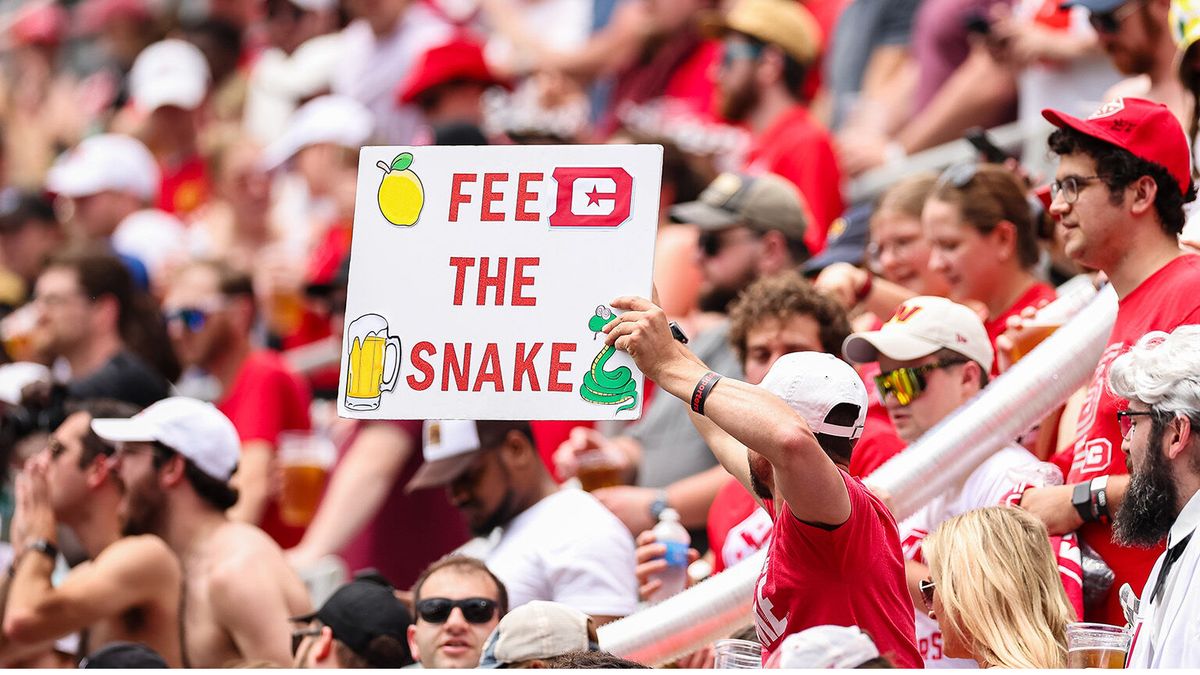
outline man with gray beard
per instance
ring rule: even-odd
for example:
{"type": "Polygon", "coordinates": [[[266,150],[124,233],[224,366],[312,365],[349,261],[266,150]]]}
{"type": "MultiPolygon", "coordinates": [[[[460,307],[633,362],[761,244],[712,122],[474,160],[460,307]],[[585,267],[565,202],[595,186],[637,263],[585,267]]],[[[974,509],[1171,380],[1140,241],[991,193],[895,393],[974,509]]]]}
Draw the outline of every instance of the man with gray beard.
{"type": "Polygon", "coordinates": [[[1153,546],[1166,539],[1166,550],[1157,560],[1134,611],[1135,638],[1128,662],[1129,668],[1179,668],[1200,665],[1200,593],[1197,588],[1200,563],[1200,544],[1192,540],[1200,522],[1200,361],[1200,326],[1187,324],[1168,334],[1157,331],[1142,337],[1132,349],[1115,360],[1109,376],[1113,392],[1130,402],[1127,409],[1117,412],[1123,439],[1122,447],[1131,476],[1126,496],[1114,519],[1114,536],[1128,545],[1153,546]]]}
{"type": "Polygon", "coordinates": [[[291,665],[289,617],[311,613],[311,603],[303,583],[286,562],[278,545],[255,526],[231,521],[224,512],[237,501],[237,493],[229,484],[238,463],[239,439],[231,422],[212,405],[191,398],[171,397],[155,404],[129,419],[95,419],[90,426],[97,436],[117,445],[114,468],[127,490],[121,506],[128,534],[151,533],[160,536],[181,560],[185,578],[184,649],[187,664],[201,668],[221,667],[237,661],[266,661],[284,667],[291,665]]]}

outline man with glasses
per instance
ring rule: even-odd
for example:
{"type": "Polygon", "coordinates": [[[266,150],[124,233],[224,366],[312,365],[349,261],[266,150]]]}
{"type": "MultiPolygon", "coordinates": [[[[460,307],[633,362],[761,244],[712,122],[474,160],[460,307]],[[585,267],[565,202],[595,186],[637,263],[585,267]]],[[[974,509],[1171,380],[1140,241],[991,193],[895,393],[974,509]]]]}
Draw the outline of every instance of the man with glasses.
{"type": "Polygon", "coordinates": [[[76,399],[109,398],[146,406],[168,395],[166,363],[148,363],[154,345],[148,343],[161,336],[161,325],[153,314],[141,309],[149,301],[137,290],[127,269],[117,258],[99,248],[86,246],[67,249],[52,257],[38,278],[33,299],[39,314],[33,340],[36,350],[51,359],[61,359],[69,367],[68,394],[76,399]]]}
{"type": "Polygon", "coordinates": [[[296,668],[402,668],[414,663],[405,637],[413,621],[405,603],[396,597],[392,587],[364,577],[341,586],[315,613],[291,618],[292,623],[304,625],[292,632],[292,649],[296,668]]]}
{"type": "Polygon", "coordinates": [[[537,452],[528,421],[441,420],[424,423],[424,463],[407,485],[408,491],[444,485],[452,503],[462,512],[473,535],[489,539],[483,557],[489,569],[504,582],[512,608],[534,599],[560,602],[592,616],[599,625],[634,612],[638,603],[632,534],[589,493],[576,489],[560,489],[537,452]],[[496,528],[502,528],[499,538],[490,538],[496,528]]]}
{"type": "Polygon", "coordinates": [[[1200,326],[1182,326],[1167,334],[1157,331],[1142,337],[1130,351],[1115,359],[1108,379],[1114,392],[1128,403],[1128,409],[1117,412],[1122,434],[1122,449],[1132,477],[1124,500],[1114,516],[1114,536],[1126,544],[1150,546],[1166,541],[1166,550],[1154,566],[1136,606],[1129,611],[1136,633],[1127,666],[1131,668],[1188,668],[1200,664],[1200,641],[1196,632],[1200,622],[1200,597],[1195,588],[1200,562],[1200,543],[1194,533],[1200,524],[1200,354],[1200,326]]]}
{"type": "Polygon", "coordinates": [[[178,559],[160,537],[149,534],[124,536],[119,511],[123,490],[109,463],[115,448],[89,429],[93,416],[129,417],[136,409],[118,402],[93,401],[80,404],[50,436],[46,449],[33,458],[16,480],[17,502],[10,535],[16,557],[0,592],[4,628],[0,636],[0,662],[11,663],[25,655],[45,649],[49,641],[83,630],[82,654],[117,641],[141,642],[159,652],[171,667],[183,667],[179,613],[181,603],[182,573],[178,559]],[[71,529],[89,559],[73,568],[56,586],[52,582],[58,554],[58,524],[71,529]]]}
{"type": "Polygon", "coordinates": [[[508,610],[508,598],[505,586],[481,560],[465,556],[452,555],[435,562],[424,571],[412,589],[414,606],[416,610],[415,621],[407,630],[408,643],[413,656],[425,668],[474,668],[478,666],[484,642],[508,610]]]}
{"type": "MultiPolygon", "coordinates": [[[[995,353],[980,317],[968,308],[940,297],[922,296],[905,301],[881,330],[852,334],[843,345],[846,358],[855,363],[878,362],[881,370],[875,381],[899,436],[911,444],[985,387],[995,353]]],[[[929,575],[921,553],[921,541],[944,520],[974,509],[999,504],[1015,483],[1008,472],[1037,463],[1030,451],[1012,443],[993,454],[959,485],[944,492],[899,524],[909,589],[914,604],[918,646],[927,667],[975,668],[973,660],[947,658],[943,652],[943,637],[938,624],[919,609],[923,606],[918,581],[929,575]]]]}
{"type": "Polygon", "coordinates": [[[1179,80],[1175,59],[1177,49],[1170,35],[1169,18],[1170,0],[1068,0],[1062,4],[1064,8],[1082,7],[1088,10],[1090,22],[1098,37],[1101,46],[1110,58],[1115,68],[1130,79],[1119,82],[1105,95],[1105,99],[1136,96],[1166,104],[1179,120],[1185,123],[1191,118],[1191,98],[1179,80]]]}
{"type": "Polygon", "coordinates": [[[1050,211],[1062,227],[1065,253],[1083,266],[1104,271],[1119,300],[1118,315],[1094,374],[1076,428],[1076,442],[1052,459],[1063,470],[1067,485],[1026,490],[1020,504],[1043,520],[1052,536],[1074,531],[1111,567],[1116,579],[1108,589],[1085,589],[1085,598],[1096,590],[1103,591],[1102,603],[1084,608],[1087,619],[1120,625],[1125,622],[1118,589],[1127,582],[1139,593],[1153,563],[1155,551],[1125,546],[1114,539],[1110,520],[1123,501],[1130,481],[1119,452],[1122,441],[1116,414],[1124,405],[1107,387],[1107,373],[1115,357],[1147,333],[1200,322],[1200,295],[1190,290],[1200,288],[1200,257],[1180,252],[1177,239],[1184,222],[1184,204],[1196,198],[1188,140],[1181,125],[1165,106],[1142,99],[1124,98],[1107,103],[1085,120],[1049,109],[1042,114],[1058,128],[1049,138],[1050,149],[1060,156],[1050,211]]]}
{"type": "Polygon", "coordinates": [[[94,419],[90,427],[100,438],[117,445],[114,468],[126,491],[119,508],[127,534],[157,534],[180,559],[184,573],[183,636],[185,665],[201,668],[220,668],[234,661],[265,661],[282,666],[291,665],[288,618],[311,612],[311,602],[304,584],[286,562],[279,547],[258,528],[231,520],[224,514],[237,500],[237,491],[229,485],[238,463],[239,441],[232,423],[214,406],[194,399],[174,397],[156,403],[130,419],[94,419]]]}
{"type": "Polygon", "coordinates": [[[280,431],[310,429],[309,408],[311,395],[306,383],[292,371],[277,352],[256,348],[250,336],[256,319],[255,297],[249,278],[218,262],[196,262],[179,271],[163,300],[171,342],[182,364],[188,369],[180,383],[181,390],[189,393],[191,384],[203,380],[217,384],[216,405],[234,424],[242,443],[238,472],[239,501],[229,514],[235,519],[259,526],[286,549],[298,544],[305,528],[284,522],[270,488],[273,460],[280,431]]]}

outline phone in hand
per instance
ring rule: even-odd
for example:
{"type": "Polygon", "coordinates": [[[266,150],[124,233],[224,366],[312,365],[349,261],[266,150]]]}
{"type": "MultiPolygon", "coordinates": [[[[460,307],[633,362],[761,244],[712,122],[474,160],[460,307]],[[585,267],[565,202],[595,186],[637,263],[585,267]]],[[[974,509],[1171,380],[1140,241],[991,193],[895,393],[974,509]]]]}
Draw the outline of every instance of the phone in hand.
{"type": "Polygon", "coordinates": [[[987,162],[997,164],[1002,164],[1013,156],[1002,149],[993,142],[986,130],[979,127],[975,127],[970,129],[965,133],[964,137],[984,158],[987,162]]]}

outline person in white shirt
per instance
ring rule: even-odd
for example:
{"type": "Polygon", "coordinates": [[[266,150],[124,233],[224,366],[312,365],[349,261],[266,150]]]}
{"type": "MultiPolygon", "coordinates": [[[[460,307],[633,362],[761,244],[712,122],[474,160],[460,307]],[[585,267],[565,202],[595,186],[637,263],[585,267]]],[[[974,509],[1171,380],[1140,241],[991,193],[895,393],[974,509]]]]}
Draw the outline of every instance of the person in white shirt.
{"type": "Polygon", "coordinates": [[[1169,334],[1159,331],[1148,333],[1112,364],[1109,378],[1113,392],[1130,402],[1127,409],[1117,412],[1123,437],[1122,447],[1131,475],[1128,491],[1114,518],[1114,537],[1126,545],[1153,546],[1166,539],[1167,547],[1150,573],[1140,600],[1125,608],[1136,629],[1127,668],[1175,668],[1200,666],[1200,543],[1194,533],[1200,524],[1200,349],[1200,325],[1184,325],[1169,334]]]}
{"type": "Polygon", "coordinates": [[[559,489],[535,448],[528,422],[443,420],[425,422],[424,464],[408,484],[407,490],[446,485],[452,503],[462,512],[475,536],[487,537],[499,527],[502,533],[484,557],[488,567],[506,585],[510,608],[535,600],[560,602],[592,616],[598,625],[634,612],[638,602],[633,539],[624,525],[591,495],[578,489],[559,489]]]}
{"type": "MultiPolygon", "coordinates": [[[[879,331],[855,333],[847,338],[843,350],[847,360],[856,363],[879,362],[882,373],[875,380],[898,435],[911,444],[985,387],[995,354],[983,323],[971,309],[940,297],[920,296],[905,302],[879,331]]],[[[1036,459],[1027,449],[1013,443],[997,451],[966,478],[962,485],[945,492],[898,525],[905,557],[908,583],[916,607],[923,608],[918,584],[929,575],[921,550],[921,540],[945,520],[975,509],[998,504],[1018,481],[1009,477],[1011,471],[1036,464],[1036,459]]],[[[928,668],[976,668],[974,660],[945,657],[939,624],[919,608],[915,612],[918,648],[928,668]]]]}

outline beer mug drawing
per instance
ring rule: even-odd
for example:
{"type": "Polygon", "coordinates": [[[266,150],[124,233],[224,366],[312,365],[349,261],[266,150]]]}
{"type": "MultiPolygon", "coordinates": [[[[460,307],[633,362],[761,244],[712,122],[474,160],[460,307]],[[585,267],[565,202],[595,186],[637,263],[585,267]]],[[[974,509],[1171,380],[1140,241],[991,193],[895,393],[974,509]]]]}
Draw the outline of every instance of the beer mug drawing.
{"type": "Polygon", "coordinates": [[[349,359],[345,401],[347,408],[354,410],[374,410],[379,408],[381,392],[393,390],[399,377],[401,344],[398,337],[388,335],[388,324],[382,316],[375,314],[365,314],[351,322],[347,328],[346,341],[349,351],[349,359]],[[390,361],[387,353],[394,348],[390,361]],[[390,364],[390,368],[385,373],[385,366],[390,364]]]}

